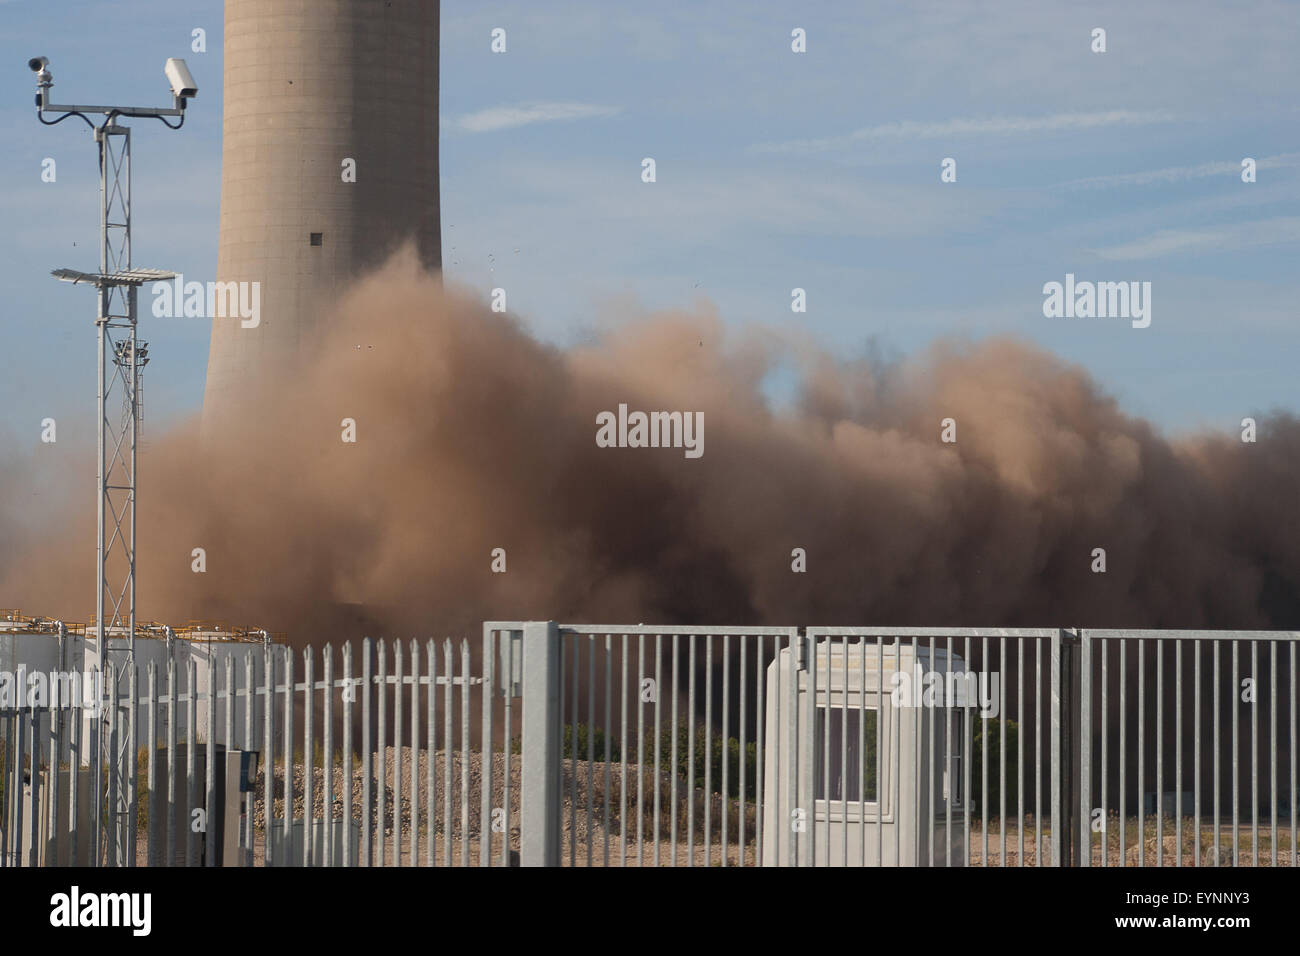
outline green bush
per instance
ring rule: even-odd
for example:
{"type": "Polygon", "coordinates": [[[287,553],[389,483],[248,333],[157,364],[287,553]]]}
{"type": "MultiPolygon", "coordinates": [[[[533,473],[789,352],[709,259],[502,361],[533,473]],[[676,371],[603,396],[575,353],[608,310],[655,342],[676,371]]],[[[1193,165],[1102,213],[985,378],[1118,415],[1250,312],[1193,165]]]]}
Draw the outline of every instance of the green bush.
{"type": "Polygon", "coordinates": [[[610,761],[621,760],[621,751],[616,740],[607,736],[604,730],[579,723],[576,728],[576,752],[575,754],[574,729],[573,725],[564,725],[562,737],[562,752],[565,759],[587,760],[589,751],[594,761],[604,762],[606,758],[605,748],[608,741],[610,761]]]}
{"type": "MultiPolygon", "coordinates": [[[[580,723],[577,726],[577,738],[576,749],[574,742],[574,727],[570,724],[563,725],[561,739],[562,753],[563,759],[575,759],[583,761],[587,760],[590,743],[593,759],[598,762],[604,762],[607,737],[604,731],[598,727],[594,731],[594,740],[588,725],[580,723]]],[[[615,737],[611,736],[608,739],[610,749],[609,758],[612,762],[621,760],[621,750],[615,737]]],[[[517,755],[522,753],[522,741],[520,737],[512,737],[510,743],[510,753],[517,755]]]]}
{"type": "MultiPolygon", "coordinates": [[[[709,784],[712,793],[721,794],[724,744],[721,734],[711,734],[711,747],[706,745],[707,728],[697,725],[694,736],[694,783],[697,789],[704,789],[707,760],[710,775],[709,784]]],[[[564,724],[562,731],[562,752],[564,759],[587,760],[590,746],[594,762],[604,762],[607,736],[605,730],[580,723],[576,725],[577,743],[574,747],[574,725],[564,724]]],[[[727,782],[728,796],[739,799],[742,779],[739,742],[735,737],[726,739],[727,782]]],[[[677,727],[676,773],[682,781],[688,780],[691,769],[691,728],[684,723],[677,727]]],[[[756,771],[757,751],[754,742],[746,742],[743,783],[746,799],[753,799],[756,794],[756,771]]],[[[629,740],[627,759],[628,765],[636,765],[639,752],[644,754],[643,767],[653,768],[655,760],[654,732],[646,734],[643,746],[638,747],[636,739],[629,740]]],[[[658,751],[661,774],[673,769],[673,733],[670,728],[660,732],[658,751]]],[[[609,761],[618,762],[623,760],[619,734],[609,734],[609,761]]],[[[521,738],[513,737],[510,744],[511,753],[520,754],[522,749],[521,738]]]]}
{"type": "MultiPolygon", "coordinates": [[[[971,810],[983,812],[985,802],[990,819],[999,814],[1003,782],[1005,784],[1007,814],[1015,816],[1019,794],[1016,761],[1019,744],[1019,727],[1016,721],[1005,719],[1007,752],[1005,781],[999,782],[999,772],[1003,720],[989,719],[987,723],[988,792],[986,802],[981,800],[982,793],[985,721],[975,713],[971,720],[973,732],[971,743],[971,810]]],[[[1026,774],[1032,773],[1033,761],[1026,755],[1026,774]]]]}
{"type": "MultiPolygon", "coordinates": [[[[729,737],[725,742],[719,733],[711,733],[706,726],[694,727],[693,767],[689,748],[691,741],[691,727],[681,724],[677,729],[677,757],[675,769],[681,780],[688,780],[693,768],[695,787],[702,789],[705,785],[706,760],[709,774],[709,788],[712,793],[722,793],[722,773],[725,748],[727,772],[727,795],[733,798],[740,797],[742,780],[739,740],[729,737]]],[[[745,797],[750,800],[755,796],[756,763],[757,751],[754,743],[747,742],[745,750],[743,784],[745,797]]],[[[658,753],[661,769],[672,767],[673,734],[670,729],[660,733],[658,753]]],[[[651,733],[646,739],[644,764],[651,767],[654,763],[654,737],[651,733]]]]}

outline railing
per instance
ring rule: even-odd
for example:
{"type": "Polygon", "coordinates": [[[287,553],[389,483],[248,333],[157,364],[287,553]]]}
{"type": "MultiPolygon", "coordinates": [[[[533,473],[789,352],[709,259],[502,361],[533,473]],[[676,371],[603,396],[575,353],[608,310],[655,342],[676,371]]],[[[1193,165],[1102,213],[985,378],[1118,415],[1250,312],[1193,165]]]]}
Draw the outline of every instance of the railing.
{"type": "MultiPolygon", "coordinates": [[[[0,699],[0,865],[470,866],[516,865],[1296,866],[1297,632],[932,628],[780,628],[558,625],[550,622],[486,622],[482,642],[362,642],[324,651],[233,641],[202,645],[206,655],[170,656],[125,673],[111,647],[102,688],[58,700],[0,699]]],[[[94,687],[95,667],[65,663],[94,687]]]]}

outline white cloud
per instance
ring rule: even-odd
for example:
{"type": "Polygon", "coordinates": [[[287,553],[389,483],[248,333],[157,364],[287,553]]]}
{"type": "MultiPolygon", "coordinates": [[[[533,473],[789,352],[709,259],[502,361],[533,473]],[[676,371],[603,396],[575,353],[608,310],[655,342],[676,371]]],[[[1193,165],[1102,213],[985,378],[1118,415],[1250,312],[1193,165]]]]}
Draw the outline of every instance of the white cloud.
{"type": "Polygon", "coordinates": [[[1251,246],[1300,241],[1300,217],[1280,217],[1272,219],[1253,221],[1200,230],[1165,230],[1126,244],[1092,250],[1095,255],[1108,260],[1133,260],[1157,258],[1175,253],[1188,252],[1227,251],[1251,246]]]}
{"type": "Polygon", "coordinates": [[[498,131],[538,123],[608,117],[620,113],[622,108],[570,102],[534,102],[514,105],[495,107],[464,115],[453,121],[452,126],[466,132],[477,133],[498,131]]]}
{"type": "MultiPolygon", "coordinates": [[[[1059,185],[1066,187],[1093,188],[1104,188],[1133,185],[1147,185],[1155,183],[1167,184],[1220,175],[1239,176],[1242,169],[1240,160],[1204,163],[1199,165],[1175,167],[1122,174],[1091,177],[1066,182],[1059,185]]],[[[1300,166],[1300,153],[1288,153],[1257,160],[1257,169],[1267,169],[1300,166]]]]}
{"type": "Polygon", "coordinates": [[[845,135],[814,139],[804,139],[753,145],[751,149],[757,152],[786,153],[810,153],[830,151],[869,141],[948,138],[962,136],[991,136],[1046,132],[1087,130],[1108,126],[1132,126],[1175,121],[1175,116],[1167,111],[1136,111],[1117,110],[1091,113],[1062,113],[1036,117],[960,118],[937,122],[902,121],[861,128],[845,135]]]}

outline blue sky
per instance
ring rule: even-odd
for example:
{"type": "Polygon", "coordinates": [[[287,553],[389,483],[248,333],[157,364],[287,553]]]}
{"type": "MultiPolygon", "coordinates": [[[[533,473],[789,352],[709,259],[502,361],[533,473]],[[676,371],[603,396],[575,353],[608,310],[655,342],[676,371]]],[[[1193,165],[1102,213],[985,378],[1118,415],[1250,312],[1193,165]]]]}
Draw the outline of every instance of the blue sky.
{"type": "MultiPolygon", "coordinates": [[[[839,353],[913,354],[940,336],[1019,335],[1087,368],[1128,409],[1171,433],[1234,429],[1243,416],[1275,407],[1299,409],[1296,248],[1300,238],[1300,5],[1290,2],[1045,3],[1040,0],[897,4],[520,2],[442,2],[442,219],[446,275],[486,297],[491,286],[507,287],[511,309],[534,335],[564,345],[633,310],[712,303],[728,323],[806,328],[839,353]],[[1122,320],[1044,318],[1042,286],[1069,273],[1081,280],[1152,282],[1152,325],[1139,330],[1122,320]],[[791,288],[807,289],[808,313],[790,312],[791,288]],[[489,51],[492,28],[506,28],[508,53],[489,51]],[[957,159],[957,183],[939,182],[944,157],[957,159]],[[641,159],[655,157],[658,182],[641,183],[641,159]],[[1257,183],[1241,182],[1242,157],[1258,161],[1257,183]],[[1090,51],[1093,27],[1107,30],[1107,53],[1090,51]],[[806,30],[807,53],[791,52],[791,29],[806,30]]],[[[135,261],[206,281],[215,273],[220,178],[222,9],[221,2],[0,0],[0,223],[1,342],[0,432],[10,449],[35,449],[43,416],[59,416],[61,437],[90,439],[94,396],[93,295],[48,278],[52,267],[94,268],[96,257],[96,165],[90,131],[76,119],[47,130],[35,120],[28,56],[50,57],[58,100],[167,104],[163,60],[184,55],[202,88],[180,133],[135,120],[135,261]],[[193,28],[207,30],[207,53],[190,52],[193,28]],[[41,182],[43,158],[57,160],[57,183],[41,182]]],[[[145,379],[146,430],[196,411],[203,398],[208,322],[143,319],[153,358],[145,379]]]]}

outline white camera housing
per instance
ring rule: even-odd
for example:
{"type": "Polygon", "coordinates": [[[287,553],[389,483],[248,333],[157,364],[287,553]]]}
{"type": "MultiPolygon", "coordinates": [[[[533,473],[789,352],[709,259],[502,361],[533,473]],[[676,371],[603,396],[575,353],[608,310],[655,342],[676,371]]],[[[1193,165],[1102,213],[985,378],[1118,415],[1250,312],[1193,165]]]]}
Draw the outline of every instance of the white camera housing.
{"type": "Polygon", "coordinates": [[[165,63],[164,72],[170,83],[173,95],[184,98],[191,98],[197,95],[198,89],[197,84],[187,67],[184,59],[170,58],[165,63]]]}
{"type": "Polygon", "coordinates": [[[28,64],[30,70],[35,73],[39,73],[44,71],[48,68],[49,62],[48,58],[42,56],[29,59],[28,64]]]}

